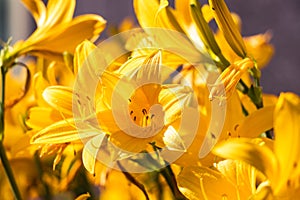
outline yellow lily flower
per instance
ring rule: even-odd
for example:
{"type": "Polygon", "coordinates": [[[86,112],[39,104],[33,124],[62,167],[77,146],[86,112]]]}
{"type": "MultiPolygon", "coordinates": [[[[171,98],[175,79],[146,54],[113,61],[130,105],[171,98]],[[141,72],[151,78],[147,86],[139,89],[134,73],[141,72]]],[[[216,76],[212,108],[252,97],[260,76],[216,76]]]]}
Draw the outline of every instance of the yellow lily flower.
{"type": "MultiPolygon", "coordinates": [[[[94,44],[86,40],[79,45],[76,49],[74,57],[74,66],[72,72],[71,68],[59,63],[51,62],[45,73],[48,79],[47,81],[41,71],[34,75],[32,86],[37,106],[33,107],[28,110],[28,116],[25,124],[32,129],[35,133],[43,129],[48,130],[47,127],[57,123],[60,124],[67,121],[71,127],[67,130],[76,132],[75,125],[71,126],[72,123],[70,118],[73,116],[72,109],[72,98],[73,92],[72,87],[74,83],[75,76],[90,52],[96,47],[94,44]]],[[[68,142],[63,142],[58,144],[48,144],[40,145],[41,150],[40,152],[40,156],[54,154],[58,154],[53,164],[54,169],[58,163],[62,155],[68,148],[68,142]]],[[[71,149],[80,149],[80,143],[76,143],[76,147],[72,145],[71,149]]],[[[34,133],[31,140],[36,137],[34,133]]]]}
{"type": "MultiPolygon", "coordinates": [[[[300,119],[300,97],[291,93],[281,93],[274,111],[273,124],[270,120],[265,122],[258,118],[259,122],[255,122],[264,126],[259,129],[264,129],[264,132],[272,126],[274,127],[275,140],[270,147],[263,143],[258,144],[248,139],[239,140],[239,139],[223,142],[216,146],[213,152],[217,155],[222,157],[240,160],[247,162],[262,172],[266,176],[267,180],[263,181],[258,187],[257,192],[253,197],[253,199],[271,199],[294,199],[300,195],[300,187],[299,180],[300,174],[299,161],[299,145],[300,129],[298,123],[300,119]]],[[[256,132],[256,126],[254,125],[248,131],[256,132]]]]}
{"type": "Polygon", "coordinates": [[[189,199],[194,200],[198,200],[202,199],[207,200],[225,200],[229,199],[232,200],[236,199],[237,200],[248,199],[255,190],[255,179],[258,172],[255,168],[242,162],[229,160],[225,160],[217,163],[213,169],[205,167],[193,166],[185,167],[178,176],[177,178],[180,191],[189,199]]]}
{"type": "MultiPolygon", "coordinates": [[[[94,166],[98,148],[91,152],[91,148],[100,147],[101,143],[104,138],[105,134],[109,134],[109,140],[121,149],[131,152],[140,152],[151,147],[150,142],[154,142],[159,146],[163,147],[163,135],[166,134],[173,136],[179,137],[177,131],[171,126],[180,116],[182,102],[190,103],[190,99],[191,91],[184,86],[170,85],[159,85],[160,79],[161,51],[159,51],[147,57],[143,57],[133,58],[127,61],[135,64],[139,63],[138,71],[132,75],[133,81],[122,78],[122,76],[116,75],[109,72],[104,73],[101,81],[102,95],[101,93],[103,103],[96,103],[98,111],[97,116],[102,132],[96,131],[91,127],[91,130],[87,130],[82,134],[78,132],[72,119],[67,119],[60,121],[45,128],[38,133],[32,138],[32,142],[36,144],[61,144],[75,141],[86,138],[89,139],[83,150],[83,162],[86,168],[92,173],[94,173],[94,166]],[[111,102],[116,85],[119,81],[123,81],[125,87],[122,86],[120,95],[117,99],[120,103],[120,98],[129,106],[124,109],[121,103],[114,112],[111,102]],[[138,85],[135,84],[143,84],[131,94],[127,92],[138,85]],[[119,115],[119,121],[113,118],[119,115]],[[126,134],[124,131],[130,131],[126,134]],[[120,118],[122,122],[120,125],[120,118]]],[[[64,114],[68,114],[67,110],[72,111],[68,102],[73,99],[68,95],[72,93],[61,86],[53,86],[46,89],[44,93],[45,99],[49,104],[54,106],[64,114]]],[[[182,146],[169,146],[170,149],[183,148],[182,146]]],[[[126,66],[131,66],[127,62],[126,66]]]]}
{"type": "Polygon", "coordinates": [[[75,0],[68,0],[64,1],[54,0],[49,0],[46,7],[42,0],[23,0],[24,5],[27,7],[32,14],[37,24],[37,29],[24,41],[17,42],[2,58],[3,62],[2,65],[5,66],[10,67],[16,58],[20,56],[29,54],[55,60],[62,61],[62,56],[65,51],[73,54],[76,47],[79,43],[86,39],[96,40],[105,27],[106,21],[101,16],[92,14],[82,15],[72,19],[75,7],[75,0]]]}

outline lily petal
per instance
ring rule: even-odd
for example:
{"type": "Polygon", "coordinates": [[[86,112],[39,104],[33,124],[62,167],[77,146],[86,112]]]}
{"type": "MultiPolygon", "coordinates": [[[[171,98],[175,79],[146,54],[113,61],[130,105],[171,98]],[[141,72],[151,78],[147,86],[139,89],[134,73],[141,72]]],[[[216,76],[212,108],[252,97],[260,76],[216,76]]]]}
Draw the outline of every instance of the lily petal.
{"type": "Polygon", "coordinates": [[[83,133],[79,133],[76,127],[73,119],[71,118],[72,119],[67,119],[59,121],[47,127],[40,131],[32,137],[31,142],[31,143],[36,144],[58,144],[70,142],[94,136],[99,133],[95,133],[95,129],[87,130],[83,133]]]}
{"type": "Polygon", "coordinates": [[[156,0],[150,0],[146,1],[138,0],[134,0],[133,3],[135,13],[140,24],[143,28],[150,27],[160,27],[175,30],[182,32],[183,32],[182,29],[178,23],[175,16],[175,11],[169,7],[167,7],[166,1],[161,0],[161,3],[156,0]]]}
{"type": "Polygon", "coordinates": [[[46,18],[46,8],[44,3],[40,0],[22,0],[22,2],[27,8],[31,13],[38,27],[39,26],[40,26],[45,22],[46,18]]]}
{"type": "Polygon", "coordinates": [[[234,138],[232,139],[228,139],[227,141],[219,142],[212,151],[216,155],[225,158],[232,159],[241,160],[255,167],[264,174],[270,179],[276,178],[276,174],[278,170],[278,163],[276,157],[272,151],[267,146],[263,144],[258,144],[254,141],[246,138],[234,138]]]}
{"type": "Polygon", "coordinates": [[[46,107],[34,107],[30,109],[28,114],[28,118],[26,121],[26,125],[32,128],[39,130],[54,123],[63,119],[60,113],[56,110],[52,108],[46,107]]]}
{"type": "Polygon", "coordinates": [[[239,199],[236,195],[236,190],[234,186],[228,181],[226,179],[220,172],[208,168],[202,167],[185,167],[182,171],[178,176],[178,183],[180,191],[190,200],[209,199],[239,199]]]}
{"type": "MultiPolygon", "coordinates": [[[[277,104],[275,108],[274,117],[274,129],[275,135],[274,150],[279,162],[282,169],[282,174],[281,174],[279,183],[276,185],[278,189],[279,188],[287,183],[288,180],[294,171],[296,166],[299,165],[300,157],[300,123],[299,125],[300,117],[300,98],[296,94],[290,93],[281,93],[277,104]]],[[[298,169],[298,176],[300,174],[298,169]]]]}
{"type": "Polygon", "coordinates": [[[72,88],[64,86],[49,86],[44,90],[43,95],[44,99],[54,108],[55,108],[59,111],[70,116],[72,116],[73,115],[72,110],[72,94],[73,96],[72,88]]]}
{"type": "Polygon", "coordinates": [[[247,137],[258,137],[258,136],[266,131],[271,130],[273,127],[273,115],[275,106],[267,106],[263,108],[255,111],[245,118],[242,123],[238,126],[237,130],[237,134],[238,136],[247,137]]]}
{"type": "Polygon", "coordinates": [[[47,4],[47,19],[43,25],[44,26],[51,26],[55,25],[59,23],[63,23],[68,22],[72,20],[73,14],[75,10],[75,6],[76,2],[75,0],[67,0],[63,1],[55,0],[49,0],[47,4]]]}
{"type": "Polygon", "coordinates": [[[165,132],[164,135],[163,140],[166,145],[166,147],[170,150],[184,152],[186,152],[186,148],[183,140],[175,129],[171,126],[169,126],[165,132]]]}
{"type": "Polygon", "coordinates": [[[105,136],[105,134],[101,134],[97,133],[95,134],[99,134],[88,141],[85,145],[83,149],[82,155],[83,163],[86,169],[92,174],[96,173],[95,172],[95,165],[97,156],[103,140],[105,136]]]}
{"type": "Polygon", "coordinates": [[[74,75],[76,76],[79,71],[80,68],[86,60],[90,54],[96,47],[93,43],[87,40],[86,40],[79,44],[75,50],[74,59],[74,75]]]}

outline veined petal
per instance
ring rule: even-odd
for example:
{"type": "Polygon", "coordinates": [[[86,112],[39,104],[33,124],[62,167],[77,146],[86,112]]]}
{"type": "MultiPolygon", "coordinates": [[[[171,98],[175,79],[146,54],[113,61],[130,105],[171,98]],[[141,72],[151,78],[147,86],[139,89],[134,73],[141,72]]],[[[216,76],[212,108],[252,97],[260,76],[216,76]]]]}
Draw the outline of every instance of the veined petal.
{"type": "Polygon", "coordinates": [[[258,136],[266,131],[271,130],[273,127],[273,115],[275,106],[267,106],[255,111],[246,117],[243,121],[237,128],[238,135],[244,137],[258,137],[258,136]]]}
{"type": "Polygon", "coordinates": [[[79,71],[80,68],[86,60],[90,54],[96,47],[93,43],[87,40],[85,40],[76,47],[74,57],[74,75],[76,76],[79,71]]]}
{"type": "Polygon", "coordinates": [[[195,103],[195,99],[193,99],[193,92],[191,88],[187,86],[183,86],[174,84],[171,85],[164,85],[159,95],[159,103],[163,106],[165,113],[165,124],[168,125],[177,120],[181,115],[184,107],[188,107],[190,106],[194,107],[195,103]]]}
{"type": "Polygon", "coordinates": [[[150,82],[151,83],[160,83],[161,81],[160,73],[161,69],[162,59],[162,51],[160,50],[154,52],[146,58],[140,67],[136,76],[136,81],[141,84],[150,82]]]}
{"type": "Polygon", "coordinates": [[[72,98],[73,93],[72,88],[64,86],[49,86],[44,90],[43,95],[44,98],[47,102],[50,105],[54,108],[55,108],[59,111],[68,115],[71,116],[73,115],[72,110],[72,98]]]}
{"type": "Polygon", "coordinates": [[[226,40],[230,46],[239,57],[245,58],[247,51],[244,42],[237,26],[234,22],[234,21],[230,13],[229,9],[228,9],[224,0],[209,0],[209,3],[213,11],[214,17],[216,21],[226,40]]]}
{"type": "MultiPolygon", "coordinates": [[[[296,169],[299,164],[300,158],[300,103],[300,98],[296,94],[290,93],[281,93],[275,108],[274,117],[274,128],[275,138],[274,147],[274,151],[279,161],[282,172],[280,176],[280,180],[276,186],[277,189],[287,184],[288,179],[292,176],[292,173],[295,173],[296,169]]],[[[299,169],[297,172],[299,178],[299,169]]]]}
{"type": "Polygon", "coordinates": [[[71,119],[67,119],[59,121],[47,127],[40,131],[32,137],[31,142],[31,143],[36,144],[58,144],[70,142],[78,140],[85,138],[88,138],[100,133],[95,132],[95,129],[87,130],[83,133],[84,132],[78,132],[78,131],[72,118],[71,119]]]}
{"type": "Polygon", "coordinates": [[[227,159],[229,160],[224,160],[217,163],[216,167],[226,178],[229,181],[234,185],[235,185],[237,189],[240,194],[240,198],[242,196],[244,197],[240,199],[247,199],[251,193],[255,191],[256,189],[256,175],[258,171],[252,166],[248,164],[241,161],[235,160],[231,160],[227,159]]]}
{"type": "Polygon", "coordinates": [[[74,0],[66,0],[62,1],[58,0],[49,0],[47,4],[47,20],[43,26],[53,26],[59,23],[63,23],[71,21],[74,13],[76,1],[74,0]]]}
{"type": "Polygon", "coordinates": [[[98,135],[89,140],[85,145],[83,149],[82,156],[83,163],[86,169],[92,174],[96,173],[95,172],[95,165],[97,156],[103,140],[105,136],[105,134],[103,134],[95,133],[98,134],[98,135]]]}
{"type": "Polygon", "coordinates": [[[40,0],[22,0],[22,2],[31,13],[38,27],[42,25],[43,25],[44,21],[45,23],[47,13],[46,12],[46,8],[44,2],[40,0]]]}
{"type": "Polygon", "coordinates": [[[262,143],[261,145],[254,141],[246,138],[233,138],[226,141],[220,142],[216,145],[212,151],[215,155],[226,158],[230,159],[234,159],[243,161],[255,167],[264,174],[272,181],[272,179],[276,179],[278,170],[278,163],[276,157],[272,151],[272,150],[262,143]]]}
{"type": "Polygon", "coordinates": [[[93,40],[98,37],[105,27],[106,21],[99,15],[88,14],[86,15],[82,15],[75,18],[69,23],[65,23],[59,24],[45,32],[41,28],[40,31],[35,31],[24,43],[16,45],[15,47],[19,54],[25,54],[30,52],[31,54],[36,55],[43,56],[43,52],[46,52],[45,57],[52,59],[52,57],[57,58],[57,54],[63,55],[63,52],[67,51],[68,52],[73,53],[78,44],[84,40],[89,39],[93,40]]]}
{"type": "Polygon", "coordinates": [[[238,199],[235,186],[228,181],[226,179],[220,172],[208,168],[202,167],[185,167],[179,175],[177,179],[180,191],[190,200],[196,200],[203,199],[207,200],[214,199],[229,199],[231,200],[238,199]]]}
{"type": "Polygon", "coordinates": [[[163,140],[167,148],[170,150],[184,152],[186,152],[187,149],[186,148],[183,140],[178,133],[174,128],[173,126],[169,126],[165,132],[163,138],[163,140]]]}

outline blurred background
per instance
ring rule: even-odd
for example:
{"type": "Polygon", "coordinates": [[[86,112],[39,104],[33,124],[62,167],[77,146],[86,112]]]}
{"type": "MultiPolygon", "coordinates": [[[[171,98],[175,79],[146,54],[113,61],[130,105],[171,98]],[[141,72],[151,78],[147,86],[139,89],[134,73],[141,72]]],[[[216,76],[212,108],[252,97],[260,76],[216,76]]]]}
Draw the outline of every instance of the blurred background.
{"type": "MultiPolygon", "coordinates": [[[[231,10],[239,14],[242,20],[242,32],[243,36],[248,36],[269,31],[271,31],[273,35],[271,42],[275,47],[275,54],[272,60],[267,67],[262,70],[262,80],[263,92],[277,94],[283,91],[289,91],[294,92],[300,95],[300,49],[298,49],[300,44],[300,11],[300,5],[298,0],[290,0],[286,1],[278,0],[254,0],[250,1],[244,0],[225,0],[231,10]]],[[[30,15],[19,0],[0,0],[0,38],[6,42],[11,35],[14,41],[25,38],[31,33],[35,26],[30,15]]],[[[132,4],[132,0],[77,0],[77,4],[76,15],[88,13],[96,13],[102,15],[108,22],[108,26],[107,30],[118,25],[126,17],[130,16],[136,22],[134,15],[132,4]]],[[[200,0],[201,4],[208,1],[200,0]]],[[[104,39],[106,34],[101,37],[104,39]]]]}

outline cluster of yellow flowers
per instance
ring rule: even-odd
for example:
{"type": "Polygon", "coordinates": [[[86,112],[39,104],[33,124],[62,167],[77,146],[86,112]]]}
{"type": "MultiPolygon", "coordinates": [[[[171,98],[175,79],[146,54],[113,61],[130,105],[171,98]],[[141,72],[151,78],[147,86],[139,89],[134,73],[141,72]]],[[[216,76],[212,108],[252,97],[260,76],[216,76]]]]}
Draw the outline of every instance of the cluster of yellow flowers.
{"type": "Polygon", "coordinates": [[[202,199],[206,200],[279,199],[297,199],[300,195],[300,97],[292,93],[282,93],[278,96],[263,93],[260,83],[260,69],[267,65],[275,51],[269,41],[271,37],[269,32],[243,38],[240,32],[240,20],[237,14],[231,13],[223,0],[210,0],[202,6],[197,0],[175,0],[171,7],[168,0],[133,0],[133,7],[141,29],[129,30],[135,26],[126,20],[120,30],[126,29],[127,33],[116,40],[106,40],[99,49],[95,43],[106,26],[106,21],[101,16],[90,14],[73,17],[76,0],[49,0],[46,6],[42,0],[22,0],[37,24],[36,30],[25,40],[12,45],[7,41],[0,52],[2,91],[0,109],[0,154],[3,168],[0,172],[0,199],[202,199]],[[214,20],[219,29],[215,33],[209,25],[214,20]],[[113,52],[118,58],[105,58],[106,52],[113,52]],[[131,167],[141,167],[143,171],[134,171],[131,167]],[[94,86],[91,77],[95,77],[96,81],[94,86]],[[78,119],[78,108],[82,119],[78,119]],[[78,81],[84,88],[78,88],[78,81]],[[175,159],[168,159],[176,154],[175,159]]]}

